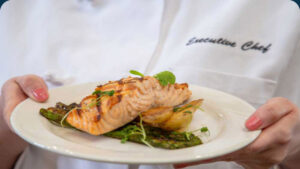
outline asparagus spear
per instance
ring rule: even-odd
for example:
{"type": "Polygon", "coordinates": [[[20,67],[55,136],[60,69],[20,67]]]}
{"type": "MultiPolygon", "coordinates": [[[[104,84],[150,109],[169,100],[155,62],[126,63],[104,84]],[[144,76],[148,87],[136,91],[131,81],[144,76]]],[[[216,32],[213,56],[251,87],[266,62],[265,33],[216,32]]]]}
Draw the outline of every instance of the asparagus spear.
{"type": "MultiPolygon", "coordinates": [[[[186,132],[182,132],[168,131],[148,125],[141,122],[134,121],[120,128],[103,135],[110,137],[120,139],[122,143],[129,141],[161,148],[168,149],[176,149],[194,146],[197,145],[202,144],[202,141],[198,137],[191,133],[186,132]]],[[[63,127],[74,128],[65,121],[61,122],[66,114],[68,112],[72,109],[80,106],[75,103],[68,105],[58,102],[56,106],[45,109],[44,108],[40,109],[40,114],[46,118],[51,122],[56,125],[63,127]]]]}
{"type": "Polygon", "coordinates": [[[55,107],[50,107],[46,109],[42,108],[40,110],[40,114],[46,118],[52,123],[61,127],[68,127],[73,128],[70,124],[69,124],[64,120],[63,122],[62,120],[66,114],[68,112],[74,108],[80,106],[75,103],[73,103],[69,105],[64,104],[60,102],[58,102],[55,107]],[[63,123],[63,126],[62,125],[63,123]]]}
{"type": "MultiPolygon", "coordinates": [[[[144,124],[144,129],[147,136],[145,140],[152,146],[167,149],[177,149],[189,147],[197,145],[202,144],[202,142],[198,137],[193,134],[190,134],[187,138],[186,132],[182,132],[166,131],[159,128],[152,127],[148,125],[144,124]]],[[[137,132],[135,132],[135,128],[140,126],[139,125],[139,124],[135,122],[131,122],[123,127],[105,134],[103,135],[119,139],[126,140],[142,144],[145,144],[142,140],[143,136],[137,132]]]]}

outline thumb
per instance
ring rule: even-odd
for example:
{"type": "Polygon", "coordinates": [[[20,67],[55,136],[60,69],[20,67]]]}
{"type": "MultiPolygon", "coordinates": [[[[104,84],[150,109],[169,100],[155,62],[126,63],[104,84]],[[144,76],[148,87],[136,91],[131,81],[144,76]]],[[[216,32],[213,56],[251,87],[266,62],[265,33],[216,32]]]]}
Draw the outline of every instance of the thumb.
{"type": "Polygon", "coordinates": [[[47,86],[42,78],[38,76],[34,75],[24,75],[26,76],[21,76],[16,78],[16,82],[27,96],[36,101],[41,102],[46,101],[48,98],[49,97],[48,90],[47,86]]]}
{"type": "Polygon", "coordinates": [[[275,123],[279,120],[284,116],[293,111],[294,107],[295,107],[289,100],[285,98],[278,97],[276,98],[270,99],[267,103],[258,108],[254,114],[250,116],[245,125],[250,130],[264,129],[265,128],[275,123]]]}

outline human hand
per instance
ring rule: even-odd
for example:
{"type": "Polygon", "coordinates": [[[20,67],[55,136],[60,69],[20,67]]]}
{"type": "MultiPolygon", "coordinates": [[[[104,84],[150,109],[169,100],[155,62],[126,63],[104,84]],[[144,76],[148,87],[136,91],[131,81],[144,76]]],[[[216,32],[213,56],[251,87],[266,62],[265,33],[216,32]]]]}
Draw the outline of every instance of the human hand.
{"type": "MultiPolygon", "coordinates": [[[[7,126],[11,128],[10,121],[10,117],[12,112],[17,105],[24,100],[29,97],[34,100],[40,102],[46,101],[48,98],[47,86],[43,80],[43,79],[35,75],[26,75],[24,76],[16,77],[9,80],[4,84],[1,91],[0,102],[0,119],[4,120],[5,121],[7,126]]],[[[0,127],[3,129],[4,125],[0,127]]]]}
{"type": "Polygon", "coordinates": [[[273,166],[282,162],[291,151],[291,142],[295,134],[296,127],[299,127],[299,110],[297,106],[296,106],[287,99],[278,97],[271,99],[265,104],[256,110],[252,116],[247,120],[245,124],[249,131],[254,130],[262,129],[262,132],[256,140],[252,143],[246,147],[240,150],[224,156],[213,159],[192,163],[184,164],[177,164],[173,166],[176,168],[183,168],[188,166],[195,165],[212,162],[223,161],[234,161],[242,166],[247,169],[268,169],[273,166]]]}
{"type": "Polygon", "coordinates": [[[4,84],[1,91],[0,102],[0,151],[0,161],[1,159],[0,168],[3,169],[7,169],[12,168],[20,153],[22,153],[28,144],[24,141],[14,133],[11,127],[10,121],[10,117],[12,112],[17,105],[24,100],[29,97],[38,102],[42,102],[48,99],[47,87],[44,81],[40,77],[33,75],[26,75],[24,76],[16,77],[9,80],[4,84]]]}

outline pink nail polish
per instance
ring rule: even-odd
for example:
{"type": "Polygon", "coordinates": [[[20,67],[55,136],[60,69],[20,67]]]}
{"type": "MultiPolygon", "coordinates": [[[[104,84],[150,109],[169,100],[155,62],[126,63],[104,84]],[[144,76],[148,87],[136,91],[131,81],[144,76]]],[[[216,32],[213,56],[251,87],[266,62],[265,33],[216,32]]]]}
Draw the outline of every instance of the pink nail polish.
{"type": "Polygon", "coordinates": [[[44,101],[48,99],[48,94],[46,90],[42,88],[38,88],[38,89],[33,90],[33,94],[35,98],[39,101],[44,101]]]}
{"type": "Polygon", "coordinates": [[[253,115],[246,121],[246,127],[250,130],[255,130],[259,128],[262,124],[262,122],[257,116],[253,115]]]}

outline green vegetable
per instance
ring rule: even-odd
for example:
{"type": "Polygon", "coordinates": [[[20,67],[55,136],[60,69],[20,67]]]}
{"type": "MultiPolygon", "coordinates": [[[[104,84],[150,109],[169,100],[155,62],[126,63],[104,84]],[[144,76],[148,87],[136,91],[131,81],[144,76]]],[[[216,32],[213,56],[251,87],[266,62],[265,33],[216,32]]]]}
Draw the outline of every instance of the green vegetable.
{"type": "Polygon", "coordinates": [[[96,95],[97,95],[97,96],[96,100],[89,104],[88,107],[93,107],[99,104],[101,99],[101,97],[106,95],[109,96],[113,96],[115,92],[114,90],[108,91],[103,91],[97,90],[99,91],[95,91],[91,94],[96,95]]]}
{"type": "Polygon", "coordinates": [[[187,140],[191,140],[190,139],[192,133],[190,132],[185,132],[185,137],[186,135],[187,140]]]}
{"type": "Polygon", "coordinates": [[[151,145],[151,143],[150,145],[148,141],[146,141],[147,135],[144,128],[142,118],[141,112],[139,115],[140,121],[140,125],[141,131],[143,138],[142,137],[141,141],[148,146],[153,148],[151,145]]]}
{"type": "Polygon", "coordinates": [[[176,78],[174,74],[172,72],[168,71],[165,71],[161,72],[153,76],[158,80],[159,80],[160,84],[163,86],[167,86],[169,84],[174,84],[176,80],[176,78]]]}
{"type": "Polygon", "coordinates": [[[182,111],[188,108],[193,107],[193,105],[188,105],[184,107],[176,107],[173,109],[173,113],[174,112],[182,111]]]}
{"type": "Polygon", "coordinates": [[[134,75],[135,75],[139,76],[144,77],[144,74],[141,73],[135,70],[130,70],[129,72],[134,75]]]}
{"type": "Polygon", "coordinates": [[[208,128],[206,126],[204,127],[200,127],[202,128],[195,130],[189,132],[192,132],[193,133],[198,131],[203,132],[209,132],[208,128]]]}
{"type": "Polygon", "coordinates": [[[40,114],[46,118],[52,123],[58,126],[63,127],[73,128],[70,124],[65,121],[66,114],[71,110],[76,107],[78,107],[78,105],[74,103],[69,105],[65,105],[65,104],[58,102],[55,107],[51,107],[47,109],[42,108],[41,110],[40,108],[40,114]]]}
{"type": "Polygon", "coordinates": [[[99,96],[97,97],[105,95],[111,96],[116,92],[114,90],[108,91],[102,91],[98,90],[96,91],[95,91],[91,94],[95,95],[99,96]]]}
{"type": "Polygon", "coordinates": [[[197,106],[196,109],[198,109],[204,112],[206,111],[202,108],[200,107],[202,106],[197,106]]]}
{"type": "Polygon", "coordinates": [[[70,125],[69,126],[66,120],[67,117],[71,111],[71,110],[67,112],[63,117],[60,122],[61,127],[69,127],[70,125]]]}
{"type": "MultiPolygon", "coordinates": [[[[145,141],[150,145],[154,147],[157,147],[167,149],[177,149],[189,147],[198,145],[202,144],[202,142],[198,137],[191,133],[188,133],[189,137],[187,139],[187,133],[185,132],[176,132],[166,131],[159,128],[152,127],[146,124],[143,124],[144,129],[147,136],[144,141],[145,141]]],[[[121,139],[121,143],[124,140],[134,142],[141,144],[146,144],[143,140],[143,135],[139,134],[136,134],[135,131],[137,131],[137,127],[140,128],[140,123],[134,121],[118,129],[105,134],[103,135],[110,137],[121,139]],[[133,134],[128,134],[128,133],[132,133],[133,134]]]]}
{"type": "Polygon", "coordinates": [[[129,137],[129,136],[137,134],[139,134],[137,135],[141,134],[140,129],[141,128],[139,128],[135,125],[130,126],[124,127],[123,133],[121,134],[123,134],[123,138],[121,139],[121,143],[126,143],[129,137]]]}
{"type": "Polygon", "coordinates": [[[208,128],[207,127],[203,127],[199,130],[202,132],[208,132],[208,128]]]}
{"type": "Polygon", "coordinates": [[[190,111],[186,111],[183,113],[187,113],[192,114],[192,112],[190,111]]]}
{"type": "Polygon", "coordinates": [[[55,113],[49,110],[43,108],[41,109],[40,110],[40,114],[48,119],[52,119],[51,120],[56,122],[60,122],[61,118],[62,120],[63,115],[61,114],[55,113]]]}
{"type": "Polygon", "coordinates": [[[192,133],[199,131],[203,133],[204,133],[208,132],[209,134],[209,131],[207,127],[202,127],[202,128],[188,132],[185,132],[185,135],[188,140],[190,140],[190,137],[192,133]]]}
{"type": "Polygon", "coordinates": [[[139,126],[135,125],[129,126],[125,128],[124,129],[122,135],[123,133],[123,138],[121,138],[121,143],[126,143],[129,138],[129,136],[136,135],[140,135],[142,136],[140,141],[149,146],[149,147],[153,147],[146,141],[147,136],[142,122],[142,117],[140,113],[139,117],[140,119],[139,126]]]}
{"type": "MultiPolygon", "coordinates": [[[[167,86],[169,84],[174,84],[176,80],[176,78],[174,74],[172,72],[168,71],[165,71],[161,72],[153,76],[155,78],[159,81],[162,86],[167,86]]],[[[135,70],[130,70],[130,72],[131,74],[139,76],[144,77],[144,74],[141,73],[135,70]]]]}
{"type": "MultiPolygon", "coordinates": [[[[143,123],[140,117],[139,122],[135,120],[116,130],[109,132],[103,135],[110,137],[120,139],[121,143],[125,143],[129,141],[141,144],[145,144],[151,147],[157,147],[167,149],[178,149],[197,145],[202,144],[202,141],[196,136],[192,133],[186,132],[176,132],[166,131],[162,129],[153,127],[143,123]]],[[[76,129],[69,124],[64,119],[67,115],[68,112],[74,108],[80,109],[79,105],[74,103],[70,105],[67,105],[60,103],[55,107],[51,107],[47,109],[40,109],[40,114],[54,124],[61,127],[76,129]]]]}
{"type": "Polygon", "coordinates": [[[180,107],[175,107],[174,109],[173,107],[173,112],[176,112],[180,110],[182,108],[180,107]]]}

